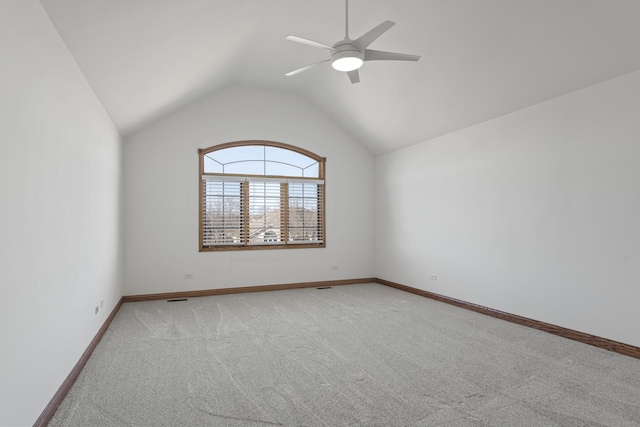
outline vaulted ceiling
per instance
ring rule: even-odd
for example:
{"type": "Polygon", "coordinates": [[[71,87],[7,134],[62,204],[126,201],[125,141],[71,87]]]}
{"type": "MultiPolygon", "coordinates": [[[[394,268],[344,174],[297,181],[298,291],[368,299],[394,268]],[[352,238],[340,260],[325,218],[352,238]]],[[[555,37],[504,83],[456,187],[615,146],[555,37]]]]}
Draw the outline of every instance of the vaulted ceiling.
{"type": "Polygon", "coordinates": [[[640,69],[640,1],[522,0],[501,1],[357,0],[350,1],[350,37],[355,38],[387,19],[398,23],[372,44],[369,48],[422,55],[420,62],[367,61],[360,71],[361,83],[351,84],[347,76],[326,64],[289,78],[284,73],[327,58],[328,51],[286,41],[286,35],[297,35],[331,45],[344,37],[344,0],[40,0],[87,80],[124,137],[204,96],[228,86],[248,86],[295,93],[311,102],[375,154],[385,153],[509,113],[570,92],[640,69]]]}

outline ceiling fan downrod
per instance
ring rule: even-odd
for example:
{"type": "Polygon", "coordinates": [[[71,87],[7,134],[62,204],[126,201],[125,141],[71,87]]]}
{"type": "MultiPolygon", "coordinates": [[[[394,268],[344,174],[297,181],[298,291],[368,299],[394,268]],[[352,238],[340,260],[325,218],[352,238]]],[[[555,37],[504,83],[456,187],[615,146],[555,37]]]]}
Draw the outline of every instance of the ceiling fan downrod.
{"type": "Polygon", "coordinates": [[[345,0],[345,39],[348,40],[349,40],[349,34],[348,29],[349,31],[348,22],[348,0],[345,0]]]}

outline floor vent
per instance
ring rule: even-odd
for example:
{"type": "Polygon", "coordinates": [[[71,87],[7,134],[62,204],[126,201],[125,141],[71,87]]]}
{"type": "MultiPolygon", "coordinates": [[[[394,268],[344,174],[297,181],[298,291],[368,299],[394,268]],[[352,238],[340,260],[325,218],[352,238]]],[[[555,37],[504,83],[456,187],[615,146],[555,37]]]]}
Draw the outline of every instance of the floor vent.
{"type": "Polygon", "coordinates": [[[333,288],[331,286],[327,286],[325,287],[317,287],[316,289],[320,290],[331,289],[333,288]]]}
{"type": "Polygon", "coordinates": [[[166,301],[168,302],[174,302],[187,301],[187,298],[182,298],[180,299],[170,299],[166,301]]]}

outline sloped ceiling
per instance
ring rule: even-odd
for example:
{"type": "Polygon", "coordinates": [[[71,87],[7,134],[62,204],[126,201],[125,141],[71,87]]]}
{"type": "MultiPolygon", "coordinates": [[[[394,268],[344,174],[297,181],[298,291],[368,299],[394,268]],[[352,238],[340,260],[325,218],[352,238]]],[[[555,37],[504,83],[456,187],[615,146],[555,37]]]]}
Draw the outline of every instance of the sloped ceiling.
{"type": "Polygon", "coordinates": [[[313,103],[375,154],[388,152],[479,123],[612,78],[640,69],[640,1],[564,1],[354,0],[350,2],[350,37],[355,38],[387,19],[398,24],[373,43],[370,48],[423,55],[418,63],[376,61],[366,63],[360,71],[361,83],[351,85],[347,76],[325,64],[291,78],[284,73],[328,57],[327,51],[286,41],[285,36],[292,34],[331,44],[344,37],[344,1],[338,0],[40,0],[87,79],[122,134],[127,135],[209,93],[231,85],[267,88],[295,93],[313,103]]]}

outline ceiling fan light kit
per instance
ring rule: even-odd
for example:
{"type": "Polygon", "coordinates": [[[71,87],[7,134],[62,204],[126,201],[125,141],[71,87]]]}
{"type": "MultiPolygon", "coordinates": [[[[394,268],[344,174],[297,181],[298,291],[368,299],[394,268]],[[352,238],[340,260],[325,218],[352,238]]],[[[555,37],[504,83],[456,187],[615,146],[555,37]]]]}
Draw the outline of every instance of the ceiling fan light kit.
{"type": "Polygon", "coordinates": [[[358,50],[350,44],[342,44],[344,45],[334,47],[334,51],[331,55],[331,64],[333,68],[339,71],[347,72],[357,70],[363,65],[365,57],[363,53],[358,50]]]}
{"type": "Polygon", "coordinates": [[[319,48],[328,49],[330,52],[330,58],[313,64],[308,65],[290,72],[285,76],[292,76],[326,62],[331,62],[332,67],[338,71],[347,72],[352,83],[356,83],[360,82],[358,70],[365,61],[376,60],[389,60],[418,61],[421,56],[390,52],[379,51],[367,49],[370,44],[392,27],[395,23],[387,20],[353,41],[350,39],[348,33],[348,0],[345,0],[345,38],[331,46],[311,40],[296,36],[287,36],[286,39],[295,42],[319,48]]]}

